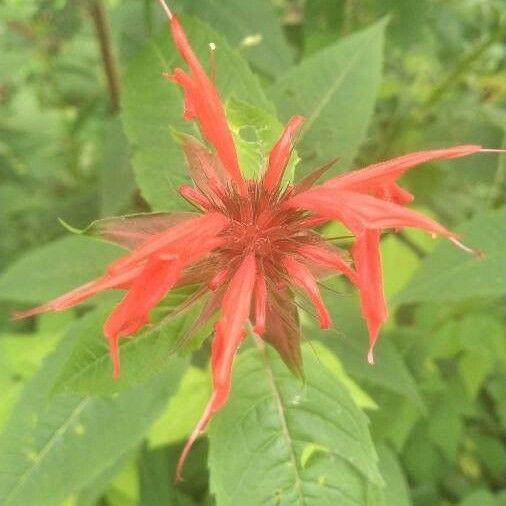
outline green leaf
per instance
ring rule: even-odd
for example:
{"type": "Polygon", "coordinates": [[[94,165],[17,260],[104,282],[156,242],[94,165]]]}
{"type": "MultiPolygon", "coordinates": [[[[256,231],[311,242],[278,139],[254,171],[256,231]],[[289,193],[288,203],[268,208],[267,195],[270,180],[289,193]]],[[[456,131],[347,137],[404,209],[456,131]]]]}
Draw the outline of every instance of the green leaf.
{"type": "Polygon", "coordinates": [[[130,155],[126,137],[124,133],[119,119],[115,118],[104,124],[103,141],[100,146],[100,152],[101,158],[99,167],[100,181],[100,214],[103,216],[111,216],[123,211],[127,208],[135,189],[135,183],[132,170],[130,163],[130,155]]]}
{"type": "Polygon", "coordinates": [[[419,257],[405,244],[400,239],[394,235],[389,235],[381,241],[381,252],[385,293],[388,300],[405,286],[416,271],[420,261],[419,257]]]}
{"type": "Polygon", "coordinates": [[[376,402],[348,375],[340,359],[334,354],[324,345],[318,341],[314,341],[304,346],[309,354],[313,352],[319,361],[329,372],[333,373],[346,389],[353,400],[360,409],[378,409],[376,402]]]}
{"type": "Polygon", "coordinates": [[[108,264],[123,251],[115,246],[80,237],[65,237],[45,246],[32,250],[8,267],[0,276],[0,299],[23,303],[30,303],[34,304],[44,302],[76,287],[103,273],[108,264]]]}
{"type": "MultiPolygon", "coordinates": [[[[131,144],[133,153],[133,165],[137,181],[143,196],[154,210],[175,210],[185,206],[183,199],[178,196],[177,188],[188,180],[184,159],[180,148],[171,135],[171,128],[180,131],[192,132],[196,128],[194,122],[187,122],[182,119],[183,105],[183,95],[174,82],[168,82],[160,76],[163,71],[170,71],[177,65],[184,65],[177,55],[169,30],[165,30],[158,37],[148,42],[146,48],[130,63],[125,72],[122,111],[122,117],[126,134],[131,144]]],[[[259,82],[237,51],[233,50],[222,36],[200,21],[193,19],[185,18],[184,25],[192,45],[203,63],[209,61],[209,41],[215,42],[216,46],[217,87],[223,100],[233,96],[241,100],[250,102],[263,109],[272,110],[261,89],[259,82]]]]}
{"type": "Polygon", "coordinates": [[[196,3],[191,0],[182,2],[188,13],[201,17],[210,23],[216,31],[224,34],[233,47],[240,47],[241,52],[256,68],[270,75],[276,75],[287,70],[293,59],[292,52],[286,40],[272,4],[267,0],[228,0],[224,2],[217,2],[213,0],[202,0],[196,3]]]}
{"type": "Polygon", "coordinates": [[[139,462],[140,498],[137,506],[192,506],[195,504],[192,499],[182,493],[181,490],[174,486],[171,476],[173,472],[169,463],[169,457],[165,449],[153,451],[149,451],[144,448],[141,454],[139,462]]]}
{"type": "MultiPolygon", "coordinates": [[[[259,108],[237,100],[231,99],[226,103],[227,116],[237,149],[240,165],[244,175],[249,178],[257,178],[267,165],[269,153],[271,149],[281,133],[283,126],[275,116],[259,108]]],[[[300,159],[293,153],[284,174],[285,181],[293,180],[295,166],[300,159]]]]}
{"type": "Polygon", "coordinates": [[[354,505],[358,504],[369,505],[381,504],[381,491],[382,481],[376,466],[377,458],[368,431],[366,418],[353,402],[335,376],[324,370],[310,353],[304,356],[306,380],[303,384],[293,376],[275,352],[251,350],[239,356],[235,368],[231,397],[222,411],[217,415],[210,428],[210,449],[211,489],[219,505],[302,504],[308,506],[325,504],[354,505]],[[244,494],[243,483],[248,485],[248,494],[244,494]]]}
{"type": "Polygon", "coordinates": [[[388,446],[381,445],[377,447],[379,459],[379,468],[385,482],[385,504],[389,506],[410,506],[412,503],[410,496],[409,487],[405,476],[398,459],[394,452],[388,446]]]}
{"type": "Polygon", "coordinates": [[[151,447],[161,446],[174,443],[184,439],[190,435],[200,418],[206,406],[211,395],[211,383],[209,373],[197,367],[191,366],[187,370],[179,385],[178,391],[170,400],[162,416],[156,421],[148,435],[148,442],[151,447]]]}
{"type": "Polygon", "coordinates": [[[146,328],[136,335],[120,341],[121,373],[119,380],[115,381],[112,377],[112,368],[108,344],[103,334],[102,327],[111,308],[101,308],[90,315],[79,331],[75,332],[75,343],[66,363],[61,372],[55,384],[56,392],[73,392],[93,394],[117,392],[136,384],[145,383],[156,373],[164,369],[169,361],[178,360],[170,354],[179,339],[193,322],[195,318],[195,311],[189,311],[177,317],[165,320],[146,328]]]}
{"type": "Polygon", "coordinates": [[[341,160],[340,169],[348,167],[364,139],[371,119],[381,77],[382,55],[385,22],[381,21],[368,28],[350,36],[306,59],[298,66],[291,69],[272,86],[270,93],[283,120],[287,120],[292,114],[300,114],[306,117],[306,122],[298,149],[304,164],[303,173],[337,157],[341,160]]]}
{"type": "Polygon", "coordinates": [[[496,501],[493,495],[489,491],[485,490],[479,490],[473,492],[467,496],[464,500],[459,503],[459,506],[498,506],[496,501]]]}
{"type": "Polygon", "coordinates": [[[355,379],[383,388],[407,398],[420,412],[425,413],[426,408],[415,381],[403,358],[393,343],[391,337],[386,333],[382,333],[375,348],[375,365],[372,367],[367,364],[366,356],[368,347],[368,336],[364,321],[360,314],[356,296],[337,297],[333,294],[325,299],[333,320],[336,329],[330,332],[321,330],[313,325],[304,332],[306,336],[322,340],[329,348],[335,352],[345,366],[347,372],[355,379]]]}
{"type": "Polygon", "coordinates": [[[184,368],[185,361],[176,359],[147,385],[137,387],[114,396],[99,397],[72,395],[50,396],[54,382],[72,347],[73,335],[87,325],[88,317],[72,326],[55,353],[50,357],[29,383],[6,428],[0,439],[0,452],[2,459],[0,470],[0,503],[4,506],[24,506],[32,504],[52,506],[75,494],[104,471],[120,456],[137,445],[145,432],[162,409],[168,396],[174,391],[184,368]]]}
{"type": "Polygon", "coordinates": [[[445,301],[457,301],[472,297],[485,296],[499,296],[506,293],[506,207],[498,210],[483,212],[456,230],[461,233],[465,244],[484,252],[485,256],[480,258],[464,253],[444,240],[422,263],[420,267],[408,284],[393,300],[397,303],[408,303],[424,301],[440,302],[445,301]]]}

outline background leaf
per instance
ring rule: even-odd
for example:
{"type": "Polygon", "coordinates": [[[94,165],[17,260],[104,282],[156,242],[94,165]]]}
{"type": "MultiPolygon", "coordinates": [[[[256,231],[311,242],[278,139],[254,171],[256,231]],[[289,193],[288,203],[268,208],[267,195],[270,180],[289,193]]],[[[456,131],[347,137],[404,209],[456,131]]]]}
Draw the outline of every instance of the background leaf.
{"type": "Polygon", "coordinates": [[[270,93],[283,120],[287,120],[292,114],[300,114],[306,117],[306,121],[298,149],[304,164],[302,170],[304,172],[337,157],[341,159],[340,170],[347,168],[355,156],[358,148],[365,138],[372,114],[381,76],[383,39],[386,22],[382,21],[372,26],[352,35],[308,58],[281,77],[270,89],[270,93]]]}
{"type": "Polygon", "coordinates": [[[471,247],[484,252],[485,256],[481,258],[466,254],[448,243],[442,242],[431,255],[427,257],[409,283],[393,300],[397,303],[408,303],[424,301],[452,301],[481,296],[498,296],[506,293],[506,208],[481,213],[464,225],[456,229],[462,235],[463,241],[471,247]]]}
{"type": "Polygon", "coordinates": [[[23,256],[7,268],[0,276],[0,299],[33,304],[45,302],[88,281],[102,274],[108,263],[121,254],[123,250],[113,245],[91,240],[87,238],[71,236],[60,239],[52,243],[33,250],[23,256]]]}
{"type": "Polygon", "coordinates": [[[87,324],[87,317],[70,329],[68,336],[28,385],[25,392],[0,440],[0,452],[3,456],[0,471],[0,502],[6,506],[33,504],[53,506],[78,491],[89,481],[100,475],[114,460],[137,444],[162,408],[168,395],[174,390],[184,367],[184,360],[175,361],[147,385],[134,388],[112,397],[98,397],[70,395],[50,397],[53,384],[71,348],[73,334],[87,324]],[[62,462],[66,471],[62,473],[62,462]]]}
{"type": "Polygon", "coordinates": [[[211,489],[220,505],[225,506],[235,504],[254,505],[266,503],[319,505],[325,503],[345,505],[352,504],[381,504],[379,490],[382,482],[376,466],[377,459],[368,433],[366,419],[334,376],[322,369],[312,355],[306,353],[304,358],[306,379],[304,384],[294,378],[274,352],[252,350],[241,355],[236,362],[231,397],[226,406],[213,422],[210,431],[210,449],[211,489]],[[242,484],[248,484],[248,494],[244,495],[242,484]]]}

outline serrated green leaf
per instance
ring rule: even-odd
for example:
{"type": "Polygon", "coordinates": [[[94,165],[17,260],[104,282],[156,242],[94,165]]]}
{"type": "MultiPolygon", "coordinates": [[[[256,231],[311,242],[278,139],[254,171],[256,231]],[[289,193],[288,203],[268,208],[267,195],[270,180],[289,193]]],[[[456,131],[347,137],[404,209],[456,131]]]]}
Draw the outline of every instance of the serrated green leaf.
{"type": "Polygon", "coordinates": [[[0,439],[0,503],[4,506],[36,504],[40,506],[52,506],[75,494],[104,470],[118,457],[128,450],[136,446],[149,426],[162,409],[168,396],[176,387],[185,365],[185,361],[176,359],[147,385],[137,387],[114,396],[97,397],[77,395],[50,396],[54,383],[72,348],[73,335],[88,324],[87,317],[72,326],[60,345],[29,383],[8,424],[0,439]]]}
{"type": "Polygon", "coordinates": [[[8,267],[0,276],[0,299],[23,303],[30,303],[34,304],[44,302],[76,287],[103,273],[108,264],[123,251],[115,246],[80,237],[65,237],[45,246],[32,250],[8,267]]]}
{"type": "MultiPolygon", "coordinates": [[[[122,114],[125,131],[132,147],[133,155],[133,165],[137,182],[143,196],[154,210],[174,210],[187,206],[177,192],[177,188],[188,180],[186,168],[181,149],[171,136],[171,128],[180,131],[192,132],[196,129],[195,124],[182,120],[183,102],[182,93],[174,83],[168,82],[161,77],[162,71],[170,71],[177,65],[183,65],[178,57],[169,31],[165,29],[158,37],[148,42],[146,48],[130,63],[125,72],[122,114]]],[[[233,96],[267,110],[273,110],[262,91],[258,80],[252,73],[238,52],[230,48],[224,37],[202,22],[191,18],[184,18],[184,25],[192,45],[203,63],[209,61],[209,41],[216,44],[216,65],[217,87],[223,100],[233,96]]]]}
{"type": "Polygon", "coordinates": [[[211,470],[211,490],[221,506],[240,504],[244,505],[273,504],[285,505],[304,504],[308,506],[325,504],[354,505],[358,504],[369,505],[381,504],[381,491],[382,481],[377,469],[377,458],[368,432],[366,419],[334,376],[323,369],[310,353],[304,356],[306,379],[304,384],[294,378],[276,353],[266,350],[251,350],[239,356],[236,362],[231,396],[227,404],[211,424],[209,465],[211,470]],[[248,485],[248,494],[244,494],[243,483],[248,485]]]}
{"type": "Polygon", "coordinates": [[[102,329],[110,308],[102,308],[91,313],[76,336],[76,341],[67,361],[55,383],[55,392],[72,392],[92,394],[117,392],[136,384],[145,383],[155,374],[164,369],[168,363],[178,359],[172,355],[178,341],[195,319],[195,311],[189,311],[178,316],[158,323],[146,328],[136,335],[120,341],[121,375],[118,380],[113,380],[109,348],[102,329]]]}
{"type": "Polygon", "coordinates": [[[338,167],[342,170],[349,166],[365,137],[372,114],[381,76],[383,40],[386,22],[382,21],[350,36],[306,59],[299,66],[294,67],[279,79],[269,91],[283,120],[287,120],[292,114],[300,114],[306,117],[306,121],[298,148],[303,164],[303,173],[337,157],[342,161],[338,167]]]}
{"type": "Polygon", "coordinates": [[[364,409],[371,409],[375,410],[379,407],[374,400],[348,375],[340,359],[334,354],[324,345],[318,341],[314,341],[304,346],[308,353],[314,353],[317,359],[329,372],[333,373],[336,377],[348,391],[349,394],[359,408],[364,409]]]}
{"type": "Polygon", "coordinates": [[[467,254],[444,241],[423,261],[419,269],[404,289],[393,298],[396,303],[408,303],[426,301],[456,301],[472,297],[487,296],[499,296],[506,293],[506,207],[498,210],[483,212],[462,226],[457,229],[466,244],[480,251],[484,251],[485,256],[480,258],[467,254]]]}

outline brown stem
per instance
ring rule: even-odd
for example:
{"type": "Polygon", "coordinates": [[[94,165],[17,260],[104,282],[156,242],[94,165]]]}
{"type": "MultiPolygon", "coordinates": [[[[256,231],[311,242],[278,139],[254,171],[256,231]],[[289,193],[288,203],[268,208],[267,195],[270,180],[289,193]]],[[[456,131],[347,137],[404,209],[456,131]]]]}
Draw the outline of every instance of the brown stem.
{"type": "Polygon", "coordinates": [[[102,0],[93,0],[90,4],[90,12],[95,28],[101,53],[104,70],[106,75],[112,112],[115,113],[119,111],[120,103],[120,83],[119,72],[112,42],[110,28],[108,20],[107,11],[102,0]]]}

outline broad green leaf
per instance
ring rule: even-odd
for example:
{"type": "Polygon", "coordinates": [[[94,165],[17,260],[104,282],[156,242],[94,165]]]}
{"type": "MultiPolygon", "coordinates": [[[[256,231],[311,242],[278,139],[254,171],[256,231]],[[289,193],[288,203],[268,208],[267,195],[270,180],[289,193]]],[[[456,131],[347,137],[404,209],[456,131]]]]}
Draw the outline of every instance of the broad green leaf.
{"type": "Polygon", "coordinates": [[[35,373],[44,357],[53,350],[61,333],[48,333],[38,332],[30,334],[0,334],[0,388],[3,393],[0,405],[0,430],[2,429],[13,407],[21,394],[24,385],[35,373]]]}
{"type": "Polygon", "coordinates": [[[209,464],[211,471],[211,490],[220,506],[271,504],[285,505],[304,504],[308,506],[325,504],[354,505],[359,504],[368,505],[383,504],[381,491],[382,481],[376,465],[377,458],[367,428],[367,420],[348,395],[346,390],[337,379],[317,362],[312,354],[304,353],[306,382],[302,383],[293,376],[275,352],[266,350],[250,350],[239,356],[236,362],[231,396],[227,404],[211,423],[209,464]],[[244,486],[248,486],[248,494],[244,493],[244,486]]]}
{"type": "MultiPolygon", "coordinates": [[[[118,479],[118,475],[123,474],[123,471],[126,466],[136,455],[136,449],[132,450],[130,449],[114,460],[105,468],[102,470],[101,474],[89,482],[87,484],[84,488],[80,490],[76,498],[75,498],[72,506],[96,506],[98,501],[103,494],[109,487],[114,480],[115,483],[118,479]]],[[[136,476],[133,476],[133,483],[136,483],[136,476]]]]}
{"type": "Polygon", "coordinates": [[[393,300],[397,303],[408,303],[426,301],[456,301],[478,296],[499,296],[506,293],[506,207],[498,210],[484,212],[478,215],[457,230],[462,236],[463,241],[471,247],[484,252],[484,257],[480,258],[467,254],[445,241],[441,240],[441,244],[423,261],[420,267],[408,284],[393,300]]]}
{"type": "Polygon", "coordinates": [[[272,86],[270,93],[283,120],[287,120],[291,115],[300,114],[306,117],[306,122],[298,149],[304,164],[303,173],[337,157],[341,160],[339,167],[343,169],[349,166],[365,137],[372,115],[381,77],[382,52],[385,22],[381,21],[340,41],[333,45],[302,61],[300,65],[291,69],[272,86]]]}
{"type": "Polygon", "coordinates": [[[144,448],[139,459],[139,474],[140,490],[138,506],[192,506],[195,504],[192,499],[182,493],[180,489],[174,485],[172,475],[173,471],[169,463],[169,458],[166,449],[151,451],[144,448]]]}
{"type": "Polygon", "coordinates": [[[463,383],[470,398],[474,399],[482,386],[486,378],[493,368],[490,357],[486,355],[473,353],[466,353],[460,357],[458,363],[458,369],[463,383]]]}
{"type": "Polygon", "coordinates": [[[100,175],[100,214],[103,216],[109,216],[118,214],[126,209],[133,195],[135,188],[135,183],[131,166],[127,140],[122,128],[121,122],[115,118],[104,124],[103,141],[100,147],[100,152],[101,158],[98,170],[100,175]]]}
{"type": "MultiPolygon", "coordinates": [[[[275,116],[257,107],[231,98],[226,104],[227,116],[237,149],[241,168],[245,176],[249,178],[257,178],[267,166],[268,158],[271,149],[281,133],[283,126],[275,116]]],[[[295,166],[299,160],[294,151],[285,171],[285,181],[293,180],[295,166]]]]}
{"type": "Polygon", "coordinates": [[[394,235],[389,235],[381,241],[381,252],[384,282],[385,295],[389,299],[406,285],[419,266],[420,260],[416,253],[400,239],[394,235]]]}
{"type": "Polygon", "coordinates": [[[389,506],[410,506],[412,503],[410,496],[409,487],[405,476],[397,457],[391,449],[385,445],[381,445],[377,448],[379,459],[379,468],[385,483],[385,504],[389,506]]]}
{"type": "Polygon", "coordinates": [[[486,313],[472,313],[468,312],[463,318],[459,320],[459,337],[462,347],[470,353],[475,355],[479,354],[488,358],[490,362],[492,362],[506,358],[506,332],[501,320],[486,313]]]}
{"type": "Polygon", "coordinates": [[[350,396],[359,408],[364,409],[370,409],[374,410],[378,408],[376,403],[347,373],[340,359],[334,354],[324,345],[318,341],[314,341],[304,346],[308,353],[314,353],[318,361],[330,372],[334,374],[341,383],[347,390],[350,396]]]}
{"type": "Polygon", "coordinates": [[[8,267],[0,276],[0,299],[9,300],[20,303],[35,304],[47,301],[86,282],[103,273],[109,263],[123,251],[115,246],[80,237],[65,237],[45,246],[32,250],[8,267]]]}
{"type": "MultiPolygon", "coordinates": [[[[183,95],[177,85],[162,78],[161,72],[170,71],[177,65],[184,65],[177,54],[169,30],[165,29],[158,37],[148,42],[145,49],[129,64],[125,72],[122,111],[122,117],[126,133],[132,147],[133,157],[133,165],[137,181],[143,196],[154,210],[172,210],[180,208],[186,204],[177,194],[177,188],[188,179],[181,149],[171,136],[171,128],[180,131],[192,132],[196,128],[194,123],[182,120],[183,104],[183,95]]],[[[252,73],[238,52],[230,48],[225,38],[200,21],[188,18],[184,18],[184,25],[191,43],[204,65],[209,61],[209,41],[216,44],[216,63],[217,85],[223,101],[232,96],[267,110],[272,110],[262,91],[258,80],[252,73]]]]}
{"type": "Polygon", "coordinates": [[[56,391],[76,392],[92,394],[117,392],[136,384],[146,382],[156,373],[164,369],[169,361],[176,360],[171,354],[174,350],[179,339],[193,322],[195,318],[195,312],[189,311],[177,317],[154,324],[150,327],[146,327],[136,335],[120,341],[121,373],[119,380],[115,381],[112,377],[112,367],[107,339],[104,337],[102,328],[110,309],[101,309],[93,312],[87,319],[85,324],[75,333],[76,339],[72,350],[55,384],[56,391]]]}
{"type": "Polygon", "coordinates": [[[171,444],[182,440],[186,438],[190,435],[201,416],[206,406],[211,395],[211,381],[209,373],[197,367],[190,366],[186,371],[179,385],[178,390],[174,396],[172,396],[163,414],[155,423],[149,433],[147,438],[150,446],[155,447],[171,444]]]}
{"type": "Polygon", "coordinates": [[[101,474],[117,458],[137,445],[148,428],[161,411],[168,397],[175,389],[184,369],[185,360],[174,359],[169,366],[146,385],[140,386],[113,396],[96,397],[79,395],[62,395],[51,397],[53,384],[72,348],[73,335],[80,332],[87,325],[89,316],[72,326],[59,346],[29,383],[8,424],[0,439],[0,503],[4,506],[36,504],[40,506],[52,506],[79,492],[86,484],[101,474]]]}
{"type": "Polygon", "coordinates": [[[459,506],[499,506],[496,501],[493,495],[489,491],[485,490],[477,490],[468,495],[464,500],[459,503],[459,506]]]}
{"type": "Polygon", "coordinates": [[[293,59],[292,52],[286,40],[272,3],[268,0],[228,0],[224,2],[217,2],[213,0],[202,0],[197,3],[191,0],[181,2],[188,13],[202,18],[209,22],[217,32],[223,33],[234,47],[238,47],[245,58],[261,71],[271,75],[276,75],[287,70],[293,59]]]}

